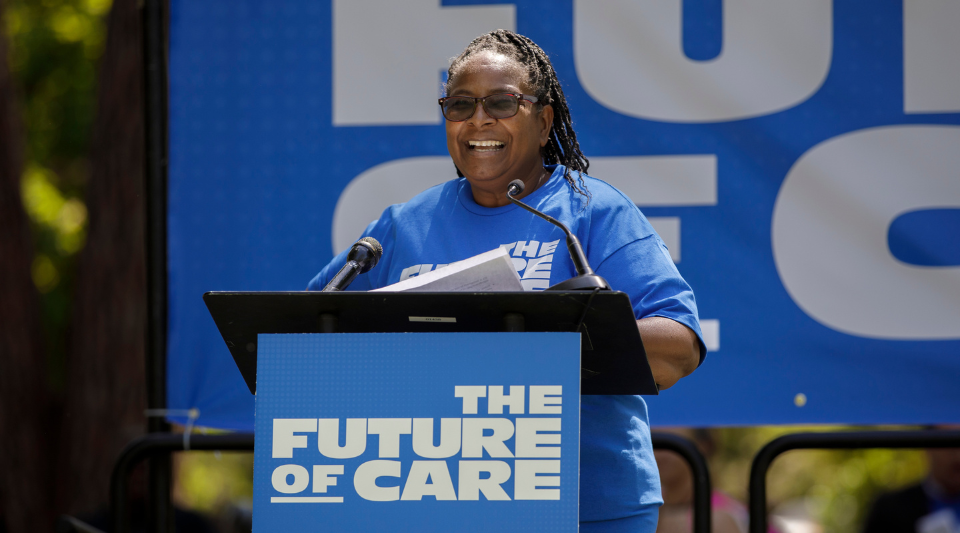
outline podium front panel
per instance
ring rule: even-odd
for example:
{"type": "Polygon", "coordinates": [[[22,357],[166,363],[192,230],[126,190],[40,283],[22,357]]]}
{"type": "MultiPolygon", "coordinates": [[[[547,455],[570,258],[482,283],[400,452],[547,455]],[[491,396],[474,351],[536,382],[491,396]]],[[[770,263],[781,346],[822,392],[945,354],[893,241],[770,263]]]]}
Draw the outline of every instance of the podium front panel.
{"type": "Polygon", "coordinates": [[[580,339],[577,333],[343,333],[335,334],[263,334],[259,336],[255,431],[254,532],[307,530],[344,531],[525,531],[576,532],[578,527],[580,371],[580,339]]]}

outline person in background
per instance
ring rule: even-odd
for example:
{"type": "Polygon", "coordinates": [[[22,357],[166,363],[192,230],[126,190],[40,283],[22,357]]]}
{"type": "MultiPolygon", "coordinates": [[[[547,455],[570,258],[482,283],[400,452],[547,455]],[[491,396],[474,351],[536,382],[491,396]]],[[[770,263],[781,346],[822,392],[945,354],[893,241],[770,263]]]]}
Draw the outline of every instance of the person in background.
{"type": "MultiPolygon", "coordinates": [[[[863,533],[960,533],[960,448],[926,449],[929,465],[928,476],[921,482],[896,491],[883,494],[876,499],[866,518],[863,533]]],[[[960,426],[937,426],[930,429],[960,429],[960,426]]]]}

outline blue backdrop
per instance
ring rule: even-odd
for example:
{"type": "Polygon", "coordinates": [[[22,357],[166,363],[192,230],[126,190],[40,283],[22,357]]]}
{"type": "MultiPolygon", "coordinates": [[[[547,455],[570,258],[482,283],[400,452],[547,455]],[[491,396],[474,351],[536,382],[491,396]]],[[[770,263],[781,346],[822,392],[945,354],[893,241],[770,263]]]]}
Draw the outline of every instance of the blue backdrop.
{"type": "Polygon", "coordinates": [[[935,0],[809,0],[639,0],[490,2],[419,0],[172,1],[170,30],[169,325],[168,397],[171,409],[199,408],[201,425],[252,430],[254,403],[200,298],[209,290],[298,290],[388,204],[404,201],[426,187],[455,177],[436,100],[448,61],[479,33],[504,26],[529,36],[548,52],[563,83],[583,151],[591,160],[591,173],[625,191],[652,221],[696,294],[710,355],[699,370],[649,403],[652,424],[887,423],[960,422],[960,117],[960,3],[935,0]]]}

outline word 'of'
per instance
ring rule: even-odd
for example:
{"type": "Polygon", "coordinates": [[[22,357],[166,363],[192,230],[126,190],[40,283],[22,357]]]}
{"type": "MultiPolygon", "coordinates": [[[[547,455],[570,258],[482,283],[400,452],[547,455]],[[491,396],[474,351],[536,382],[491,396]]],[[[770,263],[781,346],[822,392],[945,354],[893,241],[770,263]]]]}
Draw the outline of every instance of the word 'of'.
{"type": "MultiPolygon", "coordinates": [[[[361,464],[354,473],[354,488],[358,496],[369,501],[419,501],[428,496],[438,500],[457,500],[461,501],[480,500],[480,493],[487,500],[560,500],[560,488],[540,488],[560,486],[560,460],[516,460],[512,469],[505,461],[459,461],[456,491],[446,461],[413,461],[402,487],[382,478],[401,478],[401,461],[373,460],[361,464]],[[501,486],[511,478],[513,473],[513,498],[501,486]]],[[[272,474],[273,488],[282,494],[301,494],[310,484],[311,476],[306,467],[294,463],[277,467],[272,474]]],[[[325,494],[329,486],[337,486],[337,476],[344,473],[344,465],[313,465],[312,493],[325,494]]],[[[289,499],[280,497],[272,499],[279,503],[301,501],[340,503],[344,500],[340,497],[289,499]]]]}

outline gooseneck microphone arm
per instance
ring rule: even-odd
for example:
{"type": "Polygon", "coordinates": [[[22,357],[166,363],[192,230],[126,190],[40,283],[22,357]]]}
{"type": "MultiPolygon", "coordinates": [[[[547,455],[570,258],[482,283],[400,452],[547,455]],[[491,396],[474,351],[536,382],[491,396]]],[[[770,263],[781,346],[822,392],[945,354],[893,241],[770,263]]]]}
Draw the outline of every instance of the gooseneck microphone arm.
{"type": "Polygon", "coordinates": [[[507,190],[507,197],[509,201],[562,229],[566,236],[566,243],[570,256],[578,275],[575,277],[548,288],[547,290],[592,290],[597,289],[610,290],[609,285],[604,278],[595,274],[590,266],[577,237],[561,222],[537,210],[513,197],[523,192],[525,185],[521,180],[517,179],[509,183],[507,190]]]}
{"type": "Polygon", "coordinates": [[[518,179],[511,182],[508,187],[507,193],[507,197],[511,202],[561,228],[566,235],[566,241],[568,249],[578,275],[588,275],[594,273],[587,260],[577,237],[562,223],[546,214],[541,212],[514,198],[515,195],[522,193],[524,189],[524,185],[522,181],[518,179]]]}
{"type": "Polygon", "coordinates": [[[324,288],[320,292],[332,292],[344,290],[359,274],[367,272],[377,264],[382,254],[382,247],[378,241],[372,237],[364,237],[355,243],[348,254],[346,263],[324,288]]]}

